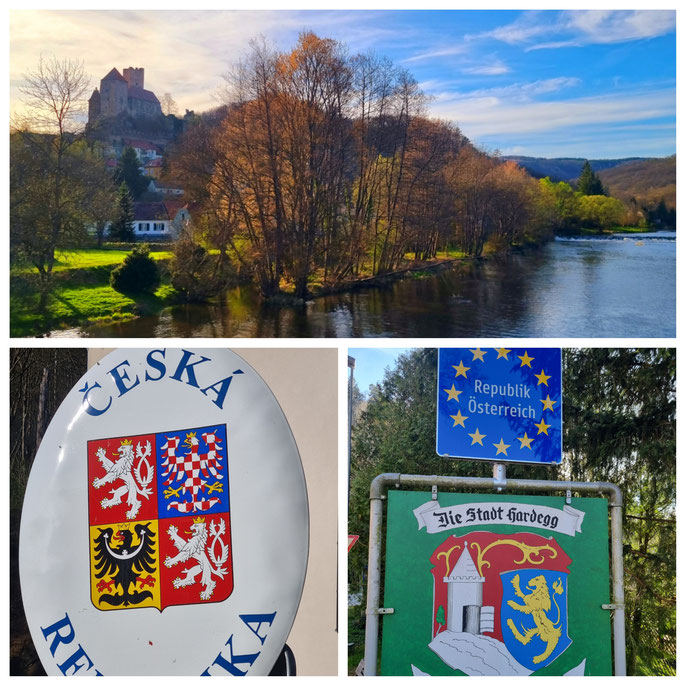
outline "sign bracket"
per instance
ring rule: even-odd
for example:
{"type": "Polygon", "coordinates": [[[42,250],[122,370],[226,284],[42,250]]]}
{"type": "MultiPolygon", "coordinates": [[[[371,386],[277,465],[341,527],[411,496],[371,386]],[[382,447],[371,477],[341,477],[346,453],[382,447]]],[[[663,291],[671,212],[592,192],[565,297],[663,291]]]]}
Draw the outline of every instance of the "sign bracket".
{"type": "MultiPolygon", "coordinates": [[[[379,628],[380,603],[382,559],[383,503],[387,489],[392,486],[425,489],[434,489],[456,490],[460,489],[489,490],[498,487],[494,466],[494,478],[428,475],[379,474],[372,482],[370,489],[370,518],[367,599],[365,638],[365,676],[377,676],[377,667],[379,628]]],[[[626,676],[626,656],[623,555],[622,544],[622,493],[617,485],[607,482],[581,482],[522,479],[505,480],[503,467],[501,487],[512,491],[563,492],[568,496],[573,492],[609,496],[611,523],[611,551],[612,603],[602,608],[612,609],[614,676],[626,676]]]]}

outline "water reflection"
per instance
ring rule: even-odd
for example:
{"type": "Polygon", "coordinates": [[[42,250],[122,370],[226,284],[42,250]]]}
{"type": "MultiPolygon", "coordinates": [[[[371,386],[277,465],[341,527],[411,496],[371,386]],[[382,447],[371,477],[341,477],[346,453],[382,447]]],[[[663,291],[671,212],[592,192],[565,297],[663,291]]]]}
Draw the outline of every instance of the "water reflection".
{"type": "Polygon", "coordinates": [[[426,278],[410,278],[384,286],[321,298],[298,307],[264,306],[251,286],[233,289],[220,304],[174,306],[155,317],[147,317],[124,323],[94,327],[71,335],[126,337],[470,337],[522,336],[534,337],[675,337],[676,252],[674,234],[635,234],[626,238],[557,240],[540,249],[489,261],[473,261],[426,278]]]}

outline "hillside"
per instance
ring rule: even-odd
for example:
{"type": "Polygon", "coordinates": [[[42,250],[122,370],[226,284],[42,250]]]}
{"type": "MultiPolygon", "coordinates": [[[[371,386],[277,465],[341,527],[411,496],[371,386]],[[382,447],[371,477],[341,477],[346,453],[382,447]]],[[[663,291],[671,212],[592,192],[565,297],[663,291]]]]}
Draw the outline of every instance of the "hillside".
{"type": "Polygon", "coordinates": [[[658,203],[663,197],[667,207],[676,207],[676,154],[669,157],[636,161],[600,171],[599,176],[610,194],[626,202],[634,197],[640,205],[658,203]]]}
{"type": "MultiPolygon", "coordinates": [[[[504,156],[503,159],[515,161],[519,166],[523,167],[533,176],[537,178],[550,177],[553,182],[566,181],[575,181],[579,175],[585,159],[581,158],[544,158],[521,156],[504,156]]],[[[633,157],[618,159],[601,159],[589,160],[593,171],[598,172],[626,164],[648,160],[646,158],[633,157]]]]}

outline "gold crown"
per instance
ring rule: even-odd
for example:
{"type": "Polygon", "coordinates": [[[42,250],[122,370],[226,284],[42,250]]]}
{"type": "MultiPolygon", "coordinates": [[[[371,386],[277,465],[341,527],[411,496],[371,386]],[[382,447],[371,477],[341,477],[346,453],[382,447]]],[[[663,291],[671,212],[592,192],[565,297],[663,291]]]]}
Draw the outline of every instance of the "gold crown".
{"type": "Polygon", "coordinates": [[[121,441],[121,444],[122,446],[127,445],[132,445],[132,440],[130,439],[125,439],[121,441]]]}
{"type": "Polygon", "coordinates": [[[199,516],[195,518],[194,517],[193,523],[195,524],[200,523],[204,523],[204,518],[205,517],[199,516]]]}

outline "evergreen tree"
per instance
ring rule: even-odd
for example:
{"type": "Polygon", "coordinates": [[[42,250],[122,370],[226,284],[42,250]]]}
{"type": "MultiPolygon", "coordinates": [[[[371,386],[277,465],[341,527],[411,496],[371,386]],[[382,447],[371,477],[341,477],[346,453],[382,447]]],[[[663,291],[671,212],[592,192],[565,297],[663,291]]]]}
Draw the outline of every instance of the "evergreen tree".
{"type": "Polygon", "coordinates": [[[149,181],[142,173],[140,167],[140,162],[136,153],[132,147],[126,147],[119,162],[119,165],[115,174],[115,181],[120,184],[124,182],[126,183],[133,198],[138,199],[140,195],[146,191],[149,181]]]}
{"type": "Polygon", "coordinates": [[[110,234],[113,239],[122,242],[130,242],[135,241],[135,236],[133,228],[134,212],[132,198],[126,183],[122,182],[119,188],[119,196],[118,201],[119,213],[117,218],[110,229],[110,234]]]}
{"type": "Polygon", "coordinates": [[[586,160],[582,168],[581,173],[577,181],[577,191],[585,195],[607,195],[607,194],[599,177],[592,169],[590,163],[586,160]]]}

